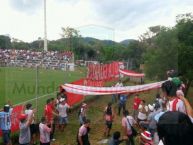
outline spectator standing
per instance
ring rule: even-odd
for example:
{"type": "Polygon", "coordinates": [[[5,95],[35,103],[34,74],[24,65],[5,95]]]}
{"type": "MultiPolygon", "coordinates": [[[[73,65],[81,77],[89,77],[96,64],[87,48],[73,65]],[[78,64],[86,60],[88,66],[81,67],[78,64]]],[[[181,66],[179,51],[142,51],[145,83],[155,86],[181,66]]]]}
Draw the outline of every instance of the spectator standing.
{"type": "Polygon", "coordinates": [[[53,122],[54,122],[54,115],[57,116],[59,115],[54,111],[53,106],[53,102],[49,99],[48,98],[47,103],[44,109],[44,114],[49,127],[51,127],[52,124],[52,132],[50,134],[50,139],[53,141],[55,141],[54,137],[55,125],[53,122]]]}
{"type": "Polygon", "coordinates": [[[31,118],[33,118],[31,123],[30,126],[31,140],[31,144],[35,144],[36,140],[36,135],[38,131],[37,124],[36,126],[35,121],[34,110],[32,109],[32,105],[33,104],[30,103],[26,104],[26,108],[25,113],[27,116],[27,120],[30,120],[31,116],[34,116],[31,118]]]}
{"type": "Polygon", "coordinates": [[[78,143],[78,145],[90,145],[89,137],[88,134],[90,130],[90,120],[88,119],[86,119],[81,127],[79,128],[77,141],[78,143]]]}
{"type": "Polygon", "coordinates": [[[154,103],[157,107],[158,105],[160,109],[163,110],[165,105],[164,104],[166,103],[163,97],[161,97],[159,93],[157,94],[156,95],[156,99],[154,103]]]}
{"type": "Polygon", "coordinates": [[[127,136],[128,138],[127,142],[126,140],[126,145],[135,145],[134,137],[132,133],[132,129],[131,126],[132,128],[135,123],[136,125],[136,122],[132,116],[130,116],[128,111],[127,110],[123,112],[122,125],[123,130],[124,134],[124,136],[127,136]]]}
{"type": "Polygon", "coordinates": [[[86,119],[86,115],[87,105],[86,103],[82,103],[81,107],[78,113],[80,125],[84,125],[83,124],[86,119]]]}
{"type": "Polygon", "coordinates": [[[141,99],[140,99],[138,94],[136,94],[134,98],[133,107],[133,116],[135,120],[137,120],[138,110],[139,106],[141,102],[141,99]]]}
{"type": "Polygon", "coordinates": [[[106,106],[104,111],[105,125],[106,125],[105,129],[104,136],[108,136],[106,137],[110,136],[110,131],[112,127],[113,120],[114,116],[114,112],[112,107],[112,103],[108,103],[108,104],[107,108],[106,106]]]}
{"type": "Polygon", "coordinates": [[[152,138],[154,137],[156,132],[157,132],[157,127],[156,120],[154,119],[156,115],[160,112],[162,111],[158,108],[155,108],[154,110],[154,106],[149,104],[148,106],[150,113],[148,114],[147,121],[142,121],[140,122],[140,126],[143,127],[141,128],[150,132],[152,136],[152,138]]]}
{"type": "Polygon", "coordinates": [[[10,137],[11,131],[11,119],[12,107],[11,109],[10,105],[5,105],[2,112],[0,112],[0,128],[2,131],[2,133],[4,145],[12,145],[10,137]]]}
{"type": "MultiPolygon", "coordinates": [[[[116,103],[117,101],[117,94],[112,94],[112,103],[116,103]]],[[[117,87],[115,85],[111,87],[117,87]]]]}
{"type": "Polygon", "coordinates": [[[138,111],[139,109],[138,117],[138,122],[142,121],[146,121],[147,120],[148,106],[145,105],[145,100],[142,100],[139,106],[139,107],[138,111]]]}
{"type": "Polygon", "coordinates": [[[29,117],[29,119],[27,114],[20,114],[19,119],[20,121],[19,126],[20,130],[19,139],[19,144],[22,145],[30,145],[31,139],[30,126],[32,122],[34,113],[32,110],[32,113],[29,117]]]}
{"type": "Polygon", "coordinates": [[[59,119],[60,129],[63,133],[65,125],[69,124],[68,123],[68,118],[67,111],[70,107],[66,102],[65,98],[61,98],[60,100],[60,104],[58,105],[58,109],[57,109],[59,113],[59,119]]]}
{"type": "Polygon", "coordinates": [[[164,94],[164,96],[166,96],[168,100],[166,108],[167,108],[167,111],[180,111],[178,112],[186,113],[185,105],[184,105],[183,101],[179,99],[176,95],[177,89],[178,88],[176,84],[171,80],[167,81],[162,84],[162,90],[164,94]]]}
{"type": "Polygon", "coordinates": [[[52,131],[53,127],[52,122],[51,123],[51,127],[48,126],[46,122],[46,118],[44,117],[41,118],[41,123],[39,124],[40,138],[40,145],[50,145],[50,135],[52,131]]]}
{"type": "Polygon", "coordinates": [[[120,94],[120,96],[118,104],[118,114],[120,117],[120,113],[122,109],[123,111],[123,113],[126,109],[126,104],[127,98],[126,94],[120,94]]]}
{"type": "MultiPolygon", "coordinates": [[[[115,86],[116,87],[123,87],[123,84],[120,79],[115,86]]],[[[117,95],[118,101],[120,98],[120,94],[117,95]]]]}

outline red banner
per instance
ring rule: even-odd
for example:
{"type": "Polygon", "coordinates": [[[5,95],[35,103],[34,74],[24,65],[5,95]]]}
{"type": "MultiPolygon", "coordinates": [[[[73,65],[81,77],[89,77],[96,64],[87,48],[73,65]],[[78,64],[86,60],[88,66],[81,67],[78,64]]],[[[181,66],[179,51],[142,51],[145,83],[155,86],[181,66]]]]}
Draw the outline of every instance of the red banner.
{"type": "MultiPolygon", "coordinates": [[[[23,105],[18,105],[20,106],[15,106],[12,111],[11,116],[11,131],[12,133],[18,131],[19,129],[19,116],[23,111],[23,105]]],[[[2,132],[0,130],[0,136],[2,136],[2,132]]]]}
{"type": "MultiPolygon", "coordinates": [[[[68,102],[67,103],[71,106],[77,103],[82,101],[84,98],[84,96],[82,95],[71,93],[67,92],[66,94],[68,99],[67,100],[68,102]]],[[[84,85],[84,79],[80,79],[80,80],[75,81],[70,84],[83,85],[84,85]]]]}
{"type": "Polygon", "coordinates": [[[108,81],[118,77],[119,73],[120,62],[113,62],[109,64],[89,64],[88,66],[88,70],[87,79],[94,81],[108,81]]]}

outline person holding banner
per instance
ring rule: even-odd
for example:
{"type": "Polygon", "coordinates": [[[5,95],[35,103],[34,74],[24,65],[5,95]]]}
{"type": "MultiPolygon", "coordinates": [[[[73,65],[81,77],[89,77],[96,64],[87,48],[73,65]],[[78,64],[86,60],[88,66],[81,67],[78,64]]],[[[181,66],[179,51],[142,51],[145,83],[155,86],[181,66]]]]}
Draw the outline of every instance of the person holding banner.
{"type": "Polygon", "coordinates": [[[34,109],[28,118],[28,115],[26,114],[20,114],[19,118],[20,122],[19,126],[20,130],[19,139],[19,144],[22,145],[30,145],[31,139],[31,137],[30,126],[33,120],[34,116],[34,109]]]}
{"type": "Polygon", "coordinates": [[[52,124],[54,120],[54,115],[57,116],[59,115],[54,111],[53,101],[50,99],[49,100],[48,98],[47,103],[44,109],[44,114],[49,127],[53,126],[53,127],[52,131],[50,135],[50,139],[53,141],[55,141],[54,136],[55,125],[53,124],[52,124]]]}
{"type": "Polygon", "coordinates": [[[0,129],[2,130],[3,140],[4,145],[12,145],[10,137],[11,131],[11,117],[12,107],[11,109],[10,105],[5,105],[3,110],[4,111],[0,112],[0,129]]]}
{"type": "Polygon", "coordinates": [[[40,145],[50,145],[50,135],[52,131],[53,127],[53,122],[52,120],[50,128],[47,124],[46,118],[44,117],[41,118],[41,123],[39,124],[40,138],[40,145]]]}
{"type": "Polygon", "coordinates": [[[60,104],[59,104],[57,109],[59,113],[59,124],[60,128],[59,126],[61,132],[63,132],[65,127],[68,123],[68,118],[67,111],[70,107],[67,103],[65,99],[66,98],[61,98],[60,100],[60,104]]]}

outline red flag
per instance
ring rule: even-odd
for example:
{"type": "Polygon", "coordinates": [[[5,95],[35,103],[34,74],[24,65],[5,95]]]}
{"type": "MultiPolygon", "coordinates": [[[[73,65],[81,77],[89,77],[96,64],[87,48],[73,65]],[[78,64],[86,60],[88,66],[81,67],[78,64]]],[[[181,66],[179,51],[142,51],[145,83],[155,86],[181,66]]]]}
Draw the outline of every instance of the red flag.
{"type": "MultiPolygon", "coordinates": [[[[12,111],[11,116],[11,132],[13,133],[19,130],[19,117],[20,115],[23,111],[24,106],[22,105],[17,105],[19,106],[15,106],[12,111]]],[[[0,136],[2,136],[2,132],[0,130],[0,136]]]]}

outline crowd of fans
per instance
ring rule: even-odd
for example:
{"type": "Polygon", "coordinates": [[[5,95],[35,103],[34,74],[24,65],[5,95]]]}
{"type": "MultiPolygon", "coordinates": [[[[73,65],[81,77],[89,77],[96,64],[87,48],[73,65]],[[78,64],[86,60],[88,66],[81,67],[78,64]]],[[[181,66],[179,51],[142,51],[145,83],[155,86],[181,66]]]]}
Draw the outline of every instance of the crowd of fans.
{"type": "Polygon", "coordinates": [[[61,52],[57,51],[48,51],[44,52],[28,50],[24,50],[6,49],[0,49],[0,58],[1,64],[3,64],[7,66],[27,67],[35,67],[38,65],[42,65],[42,67],[48,68],[52,68],[59,69],[63,68],[65,64],[71,62],[73,58],[73,53],[70,51],[61,52]]]}
{"type": "MultiPolygon", "coordinates": [[[[105,121],[104,132],[104,136],[109,138],[107,145],[118,145],[124,142],[127,145],[135,145],[136,141],[138,141],[140,145],[193,145],[193,110],[189,102],[184,96],[184,94],[181,88],[181,81],[177,78],[172,79],[164,82],[161,87],[163,95],[157,94],[153,103],[151,104],[146,104],[146,101],[141,99],[141,98],[138,94],[134,94],[133,109],[128,110],[126,105],[127,99],[131,94],[118,94],[113,95],[112,100],[113,102],[108,103],[104,110],[103,116],[105,121]],[[114,131],[111,137],[111,131],[114,122],[117,118],[116,115],[121,117],[120,127],[122,127],[122,131],[114,131]],[[117,111],[115,111],[113,105],[118,103],[117,111]]],[[[68,110],[70,107],[67,103],[68,99],[64,92],[57,94],[57,98],[48,99],[44,109],[44,114],[39,124],[35,123],[34,116],[35,111],[30,103],[26,105],[26,109],[23,114],[20,115],[20,128],[19,141],[20,145],[36,144],[37,132],[39,132],[40,138],[39,136],[40,145],[50,145],[50,142],[55,140],[54,135],[56,126],[62,133],[65,129],[65,127],[68,123],[68,110]]],[[[91,120],[87,118],[87,110],[89,109],[86,103],[81,103],[78,113],[78,116],[80,127],[77,131],[77,135],[76,139],[78,145],[90,145],[89,136],[91,120]]],[[[11,145],[10,137],[10,133],[11,119],[10,121],[11,107],[5,104],[3,112],[0,112],[0,127],[3,133],[3,140],[5,145],[11,145]]],[[[116,86],[122,86],[122,82],[118,82],[116,86]]]]}

